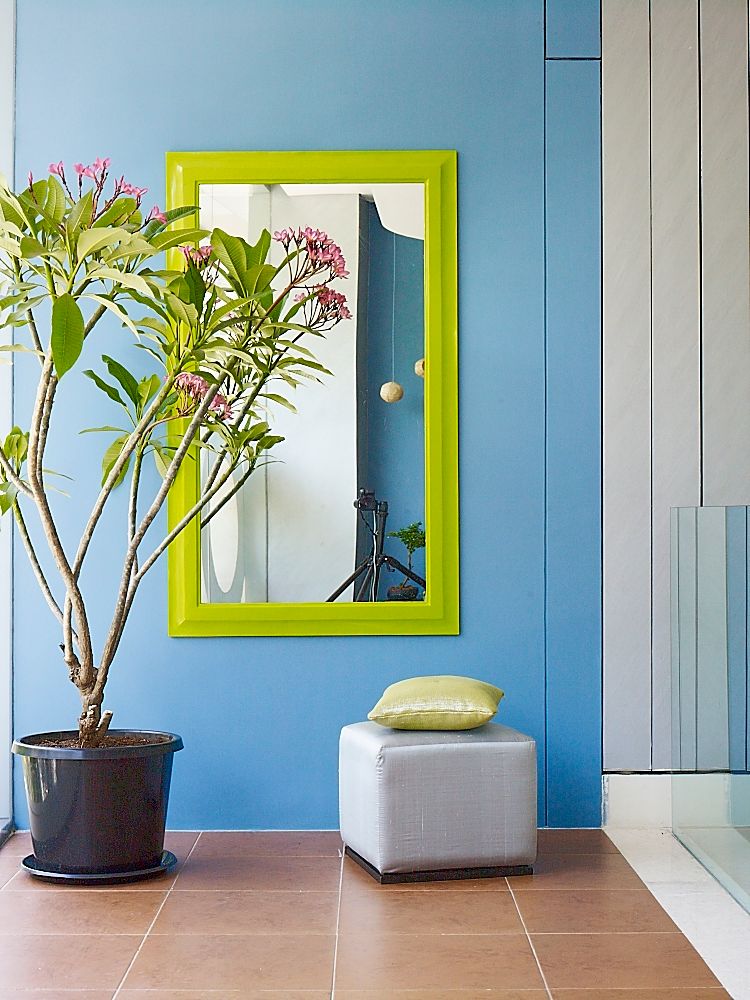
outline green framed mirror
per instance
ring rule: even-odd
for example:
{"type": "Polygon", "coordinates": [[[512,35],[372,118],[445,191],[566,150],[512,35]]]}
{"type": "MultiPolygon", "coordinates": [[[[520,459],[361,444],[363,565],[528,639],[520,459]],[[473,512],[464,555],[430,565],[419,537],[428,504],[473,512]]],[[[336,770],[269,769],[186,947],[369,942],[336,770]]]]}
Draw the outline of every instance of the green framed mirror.
{"type": "MultiPolygon", "coordinates": [[[[279,441],[268,460],[202,524],[194,520],[169,549],[169,632],[174,636],[458,634],[457,273],[456,162],[455,151],[235,152],[173,152],[167,154],[167,207],[198,205],[198,226],[208,231],[218,228],[254,245],[265,231],[278,234],[269,249],[268,263],[280,268],[289,249],[283,234],[302,233],[307,227],[330,236],[347,261],[339,292],[346,294],[345,319],[313,342],[300,341],[306,356],[313,360],[314,378],[306,380],[281,376],[277,388],[263,400],[263,419],[279,441]]],[[[176,525],[198,496],[202,462],[197,458],[185,467],[169,499],[169,524],[176,525]]],[[[180,254],[171,250],[173,267],[180,254]]]]}

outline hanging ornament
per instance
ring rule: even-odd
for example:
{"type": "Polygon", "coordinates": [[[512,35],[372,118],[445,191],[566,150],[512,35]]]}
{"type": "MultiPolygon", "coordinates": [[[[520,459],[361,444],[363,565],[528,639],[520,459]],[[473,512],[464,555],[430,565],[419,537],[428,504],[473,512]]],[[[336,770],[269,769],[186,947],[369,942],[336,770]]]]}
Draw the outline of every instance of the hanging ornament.
{"type": "Polygon", "coordinates": [[[396,309],[396,235],[394,231],[393,236],[393,261],[392,284],[392,328],[391,332],[392,364],[392,380],[383,384],[380,389],[380,396],[387,403],[394,403],[399,401],[403,398],[404,392],[403,388],[399,383],[395,381],[395,331],[396,309]]]}
{"type": "Polygon", "coordinates": [[[404,389],[400,384],[394,381],[390,381],[383,384],[380,389],[380,395],[383,400],[388,403],[392,403],[401,400],[404,394],[404,389]]]}
{"type": "Polygon", "coordinates": [[[417,376],[421,378],[425,378],[425,359],[420,357],[415,363],[414,367],[414,371],[417,376]]]}

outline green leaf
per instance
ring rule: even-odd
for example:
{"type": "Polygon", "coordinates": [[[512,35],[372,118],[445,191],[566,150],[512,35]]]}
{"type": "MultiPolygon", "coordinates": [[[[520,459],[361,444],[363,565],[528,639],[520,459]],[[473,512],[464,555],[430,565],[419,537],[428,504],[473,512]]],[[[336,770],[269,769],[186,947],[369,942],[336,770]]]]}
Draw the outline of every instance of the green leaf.
{"type": "Polygon", "coordinates": [[[166,475],[171,459],[167,453],[165,456],[165,450],[162,445],[154,441],[153,443],[152,441],[154,461],[160,476],[164,479],[166,475]]]}
{"type": "Polygon", "coordinates": [[[245,292],[245,273],[247,269],[246,242],[240,238],[229,234],[218,228],[211,233],[211,244],[214,253],[240,288],[245,292]]]}
{"type": "Polygon", "coordinates": [[[58,378],[62,377],[76,362],[82,350],[84,334],[84,321],[80,308],[72,295],[65,293],[54,301],[52,311],[51,351],[58,378]]]}
{"type": "Polygon", "coordinates": [[[289,401],[283,397],[273,393],[261,393],[262,398],[269,400],[283,406],[296,414],[297,410],[296,407],[289,401]]]}
{"type": "Polygon", "coordinates": [[[130,235],[126,230],[119,228],[109,228],[104,230],[96,228],[92,229],[84,229],[78,237],[77,250],[78,259],[81,260],[90,254],[117,243],[129,240],[130,235]]]}
{"type": "Polygon", "coordinates": [[[46,247],[33,237],[25,236],[20,243],[20,248],[21,254],[24,258],[31,259],[48,254],[49,252],[46,247]]]}
{"type": "Polygon", "coordinates": [[[128,196],[120,196],[102,215],[98,217],[94,223],[94,228],[100,229],[105,227],[116,226],[125,222],[136,209],[136,200],[128,196]]]}
{"type": "Polygon", "coordinates": [[[277,271],[272,265],[254,265],[246,270],[244,278],[244,284],[247,292],[252,295],[270,288],[270,284],[277,271]]]}
{"type": "Polygon", "coordinates": [[[67,232],[71,243],[75,243],[75,240],[80,229],[90,225],[93,211],[93,191],[89,188],[75,204],[71,210],[66,223],[67,232]]]}
{"type": "Polygon", "coordinates": [[[0,517],[11,510],[16,500],[18,489],[11,483],[3,481],[0,485],[0,517]]]}
{"type": "Polygon", "coordinates": [[[188,229],[171,232],[165,232],[158,234],[150,239],[151,244],[158,252],[165,251],[176,246],[184,244],[191,244],[199,241],[209,235],[209,231],[202,229],[188,229]]]}
{"type": "Polygon", "coordinates": [[[184,274],[184,281],[187,292],[188,300],[195,306],[199,313],[202,311],[203,304],[206,292],[206,285],[197,268],[191,262],[184,274]]]}
{"type": "Polygon", "coordinates": [[[107,425],[105,426],[95,427],[82,429],[79,433],[80,434],[104,432],[110,432],[127,433],[125,429],[107,425]]]}
{"type": "Polygon", "coordinates": [[[67,206],[67,202],[65,192],[61,184],[55,176],[50,176],[48,180],[47,194],[44,205],[44,210],[46,214],[58,224],[63,220],[67,206]]]}
{"type": "Polygon", "coordinates": [[[0,352],[28,353],[43,357],[45,353],[26,347],[25,345],[17,344],[11,344],[9,345],[0,345],[0,352]]]}
{"type": "Polygon", "coordinates": [[[135,325],[122,307],[115,302],[102,296],[91,293],[86,293],[84,297],[92,299],[110,311],[120,320],[123,325],[127,326],[136,337],[139,337],[139,332],[135,325]]]}
{"type": "MultiPolygon", "coordinates": [[[[103,487],[110,472],[120,455],[129,436],[128,434],[124,434],[113,441],[104,454],[102,461],[102,477],[101,484],[103,487]]],[[[113,489],[117,487],[122,483],[126,476],[130,465],[130,456],[113,485],[113,489]]]]}
{"type": "Polygon", "coordinates": [[[144,278],[137,274],[132,273],[108,267],[100,267],[89,272],[88,276],[100,280],[109,280],[124,287],[135,290],[148,297],[154,294],[152,289],[144,278]]]}
{"type": "Polygon", "coordinates": [[[101,391],[105,393],[108,397],[120,405],[127,410],[127,405],[117,389],[106,382],[92,370],[86,370],[82,373],[93,381],[101,391]]]}
{"type": "Polygon", "coordinates": [[[177,320],[191,327],[195,326],[197,322],[197,312],[193,303],[186,303],[176,296],[170,293],[165,293],[164,297],[169,313],[177,320]]]}
{"type": "Polygon", "coordinates": [[[161,222],[156,219],[149,221],[143,230],[143,235],[150,240],[153,236],[162,232],[170,225],[177,221],[195,214],[198,210],[198,206],[184,206],[186,207],[172,209],[163,213],[166,217],[166,222],[161,222]]]}
{"type": "Polygon", "coordinates": [[[129,397],[136,407],[139,402],[139,398],[138,383],[134,376],[120,363],[115,359],[107,355],[102,355],[102,360],[104,361],[111,376],[115,378],[129,397]]]}
{"type": "Polygon", "coordinates": [[[258,242],[254,245],[245,244],[246,250],[246,270],[257,265],[264,264],[271,244],[271,235],[268,229],[264,229],[261,234],[258,242]]]}
{"type": "Polygon", "coordinates": [[[147,376],[140,380],[138,384],[138,394],[141,406],[144,407],[150,402],[160,389],[161,385],[161,380],[158,375],[152,374],[151,376],[147,376]]]}

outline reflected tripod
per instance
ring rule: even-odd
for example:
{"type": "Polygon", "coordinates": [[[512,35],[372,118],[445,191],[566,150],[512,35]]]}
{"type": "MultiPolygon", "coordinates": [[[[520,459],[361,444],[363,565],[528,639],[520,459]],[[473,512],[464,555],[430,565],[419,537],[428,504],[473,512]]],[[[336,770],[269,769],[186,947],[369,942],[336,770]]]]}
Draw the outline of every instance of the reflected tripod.
{"type": "Polygon", "coordinates": [[[328,598],[326,602],[333,602],[364,574],[358,588],[355,588],[354,602],[377,601],[381,569],[383,564],[392,570],[397,570],[423,588],[426,588],[426,581],[393,557],[384,552],[385,532],[388,513],[388,501],[376,500],[374,492],[360,489],[358,498],[353,503],[364,521],[365,512],[371,512],[373,516],[373,528],[366,523],[372,537],[372,547],[370,552],[354,571],[328,598]]]}

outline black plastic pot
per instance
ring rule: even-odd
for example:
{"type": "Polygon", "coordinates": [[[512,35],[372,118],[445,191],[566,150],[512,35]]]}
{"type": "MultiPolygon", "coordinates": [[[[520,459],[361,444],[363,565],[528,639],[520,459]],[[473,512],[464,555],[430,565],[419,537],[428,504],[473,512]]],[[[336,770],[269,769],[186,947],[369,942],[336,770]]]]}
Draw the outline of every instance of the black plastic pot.
{"type": "Polygon", "coordinates": [[[163,849],[173,754],[184,747],[182,739],[174,734],[111,730],[112,735],[135,735],[153,738],[153,742],[129,746],[78,749],[39,745],[40,741],[77,738],[77,732],[69,731],[30,735],[15,741],[12,750],[22,758],[34,855],[23,862],[32,875],[83,882],[124,881],[159,873],[175,862],[163,849]]]}

